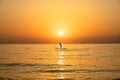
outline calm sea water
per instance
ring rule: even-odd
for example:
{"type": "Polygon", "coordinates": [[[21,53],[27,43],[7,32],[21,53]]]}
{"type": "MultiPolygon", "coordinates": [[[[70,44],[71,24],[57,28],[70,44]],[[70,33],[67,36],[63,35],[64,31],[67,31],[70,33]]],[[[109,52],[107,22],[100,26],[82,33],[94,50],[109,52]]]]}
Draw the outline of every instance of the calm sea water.
{"type": "Polygon", "coordinates": [[[120,79],[120,44],[64,44],[64,46],[66,49],[61,50],[55,48],[58,48],[58,44],[0,44],[0,80],[115,80],[120,79]]]}

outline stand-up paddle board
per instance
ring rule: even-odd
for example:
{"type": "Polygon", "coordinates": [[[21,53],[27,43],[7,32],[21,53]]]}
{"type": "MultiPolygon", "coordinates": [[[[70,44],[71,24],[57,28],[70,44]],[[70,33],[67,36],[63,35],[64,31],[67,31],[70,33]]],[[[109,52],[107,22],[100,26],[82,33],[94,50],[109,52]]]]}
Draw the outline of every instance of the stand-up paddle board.
{"type": "Polygon", "coordinates": [[[54,49],[58,49],[63,50],[68,48],[56,48],[54,49]]]}

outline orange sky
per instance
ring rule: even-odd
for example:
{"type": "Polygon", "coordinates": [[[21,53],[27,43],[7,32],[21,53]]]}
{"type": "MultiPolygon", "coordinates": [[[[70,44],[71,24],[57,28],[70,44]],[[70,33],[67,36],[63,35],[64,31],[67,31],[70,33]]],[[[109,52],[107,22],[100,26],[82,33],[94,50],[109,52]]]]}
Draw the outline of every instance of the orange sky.
{"type": "Polygon", "coordinates": [[[120,42],[120,1],[118,0],[0,0],[0,43],[56,43],[60,42],[67,43],[87,43],[106,42],[120,42]],[[59,31],[63,31],[65,35],[61,36],[58,33],[59,31]]]}

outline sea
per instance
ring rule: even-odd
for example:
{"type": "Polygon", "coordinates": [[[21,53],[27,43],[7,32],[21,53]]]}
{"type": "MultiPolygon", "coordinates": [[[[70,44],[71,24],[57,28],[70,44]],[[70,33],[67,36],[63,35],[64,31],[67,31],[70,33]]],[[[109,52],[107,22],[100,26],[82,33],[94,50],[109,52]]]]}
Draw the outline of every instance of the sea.
{"type": "Polygon", "coordinates": [[[120,44],[64,44],[64,48],[63,49],[59,49],[59,44],[0,44],[0,80],[120,80],[120,44]]]}

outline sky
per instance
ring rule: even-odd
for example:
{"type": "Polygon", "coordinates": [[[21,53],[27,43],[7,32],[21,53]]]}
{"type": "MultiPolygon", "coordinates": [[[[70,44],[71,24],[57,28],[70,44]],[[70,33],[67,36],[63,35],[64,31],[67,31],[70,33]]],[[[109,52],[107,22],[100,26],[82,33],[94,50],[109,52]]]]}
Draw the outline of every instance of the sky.
{"type": "Polygon", "coordinates": [[[120,0],[0,0],[0,43],[5,43],[3,44],[12,43],[60,43],[58,42],[67,43],[120,43],[120,0]],[[58,33],[62,32],[63,34],[61,35],[58,33]]]}

